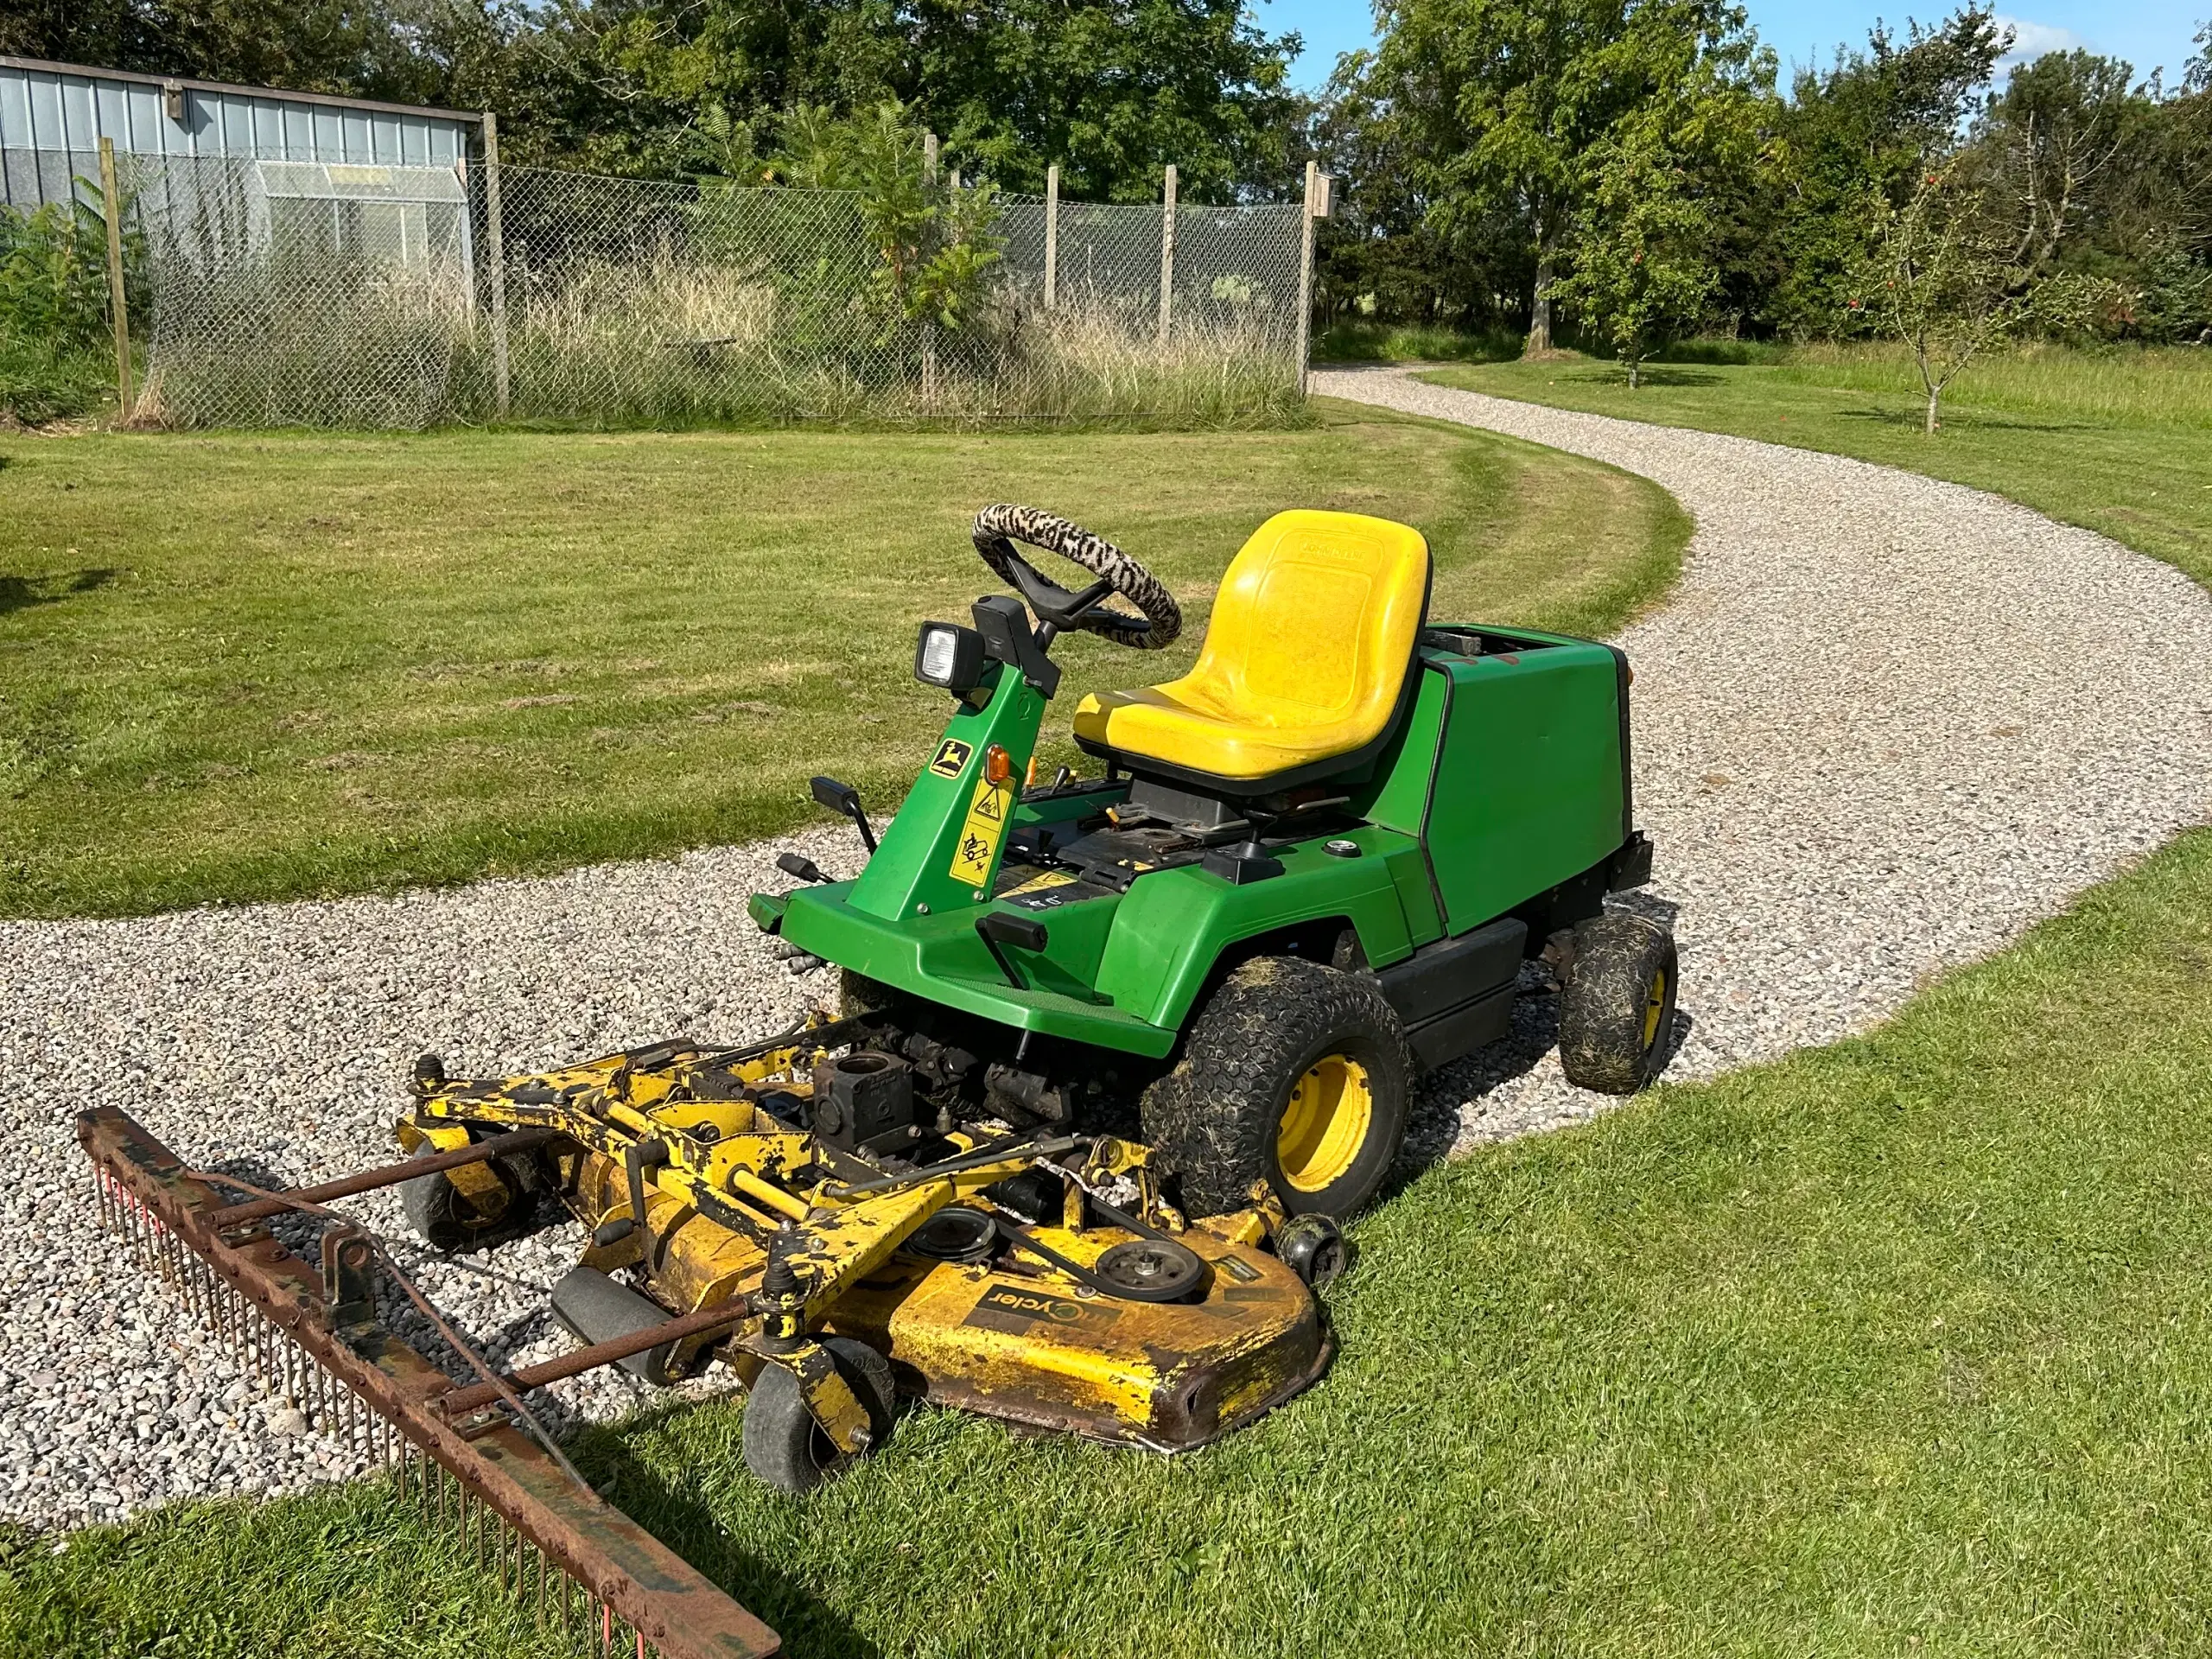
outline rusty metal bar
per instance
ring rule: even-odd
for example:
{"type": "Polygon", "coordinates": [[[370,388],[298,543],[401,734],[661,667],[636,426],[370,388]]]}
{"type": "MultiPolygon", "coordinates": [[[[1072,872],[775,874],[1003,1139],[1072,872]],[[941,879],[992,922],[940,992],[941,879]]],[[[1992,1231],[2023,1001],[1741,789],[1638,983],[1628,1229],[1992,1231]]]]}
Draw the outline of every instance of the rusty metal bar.
{"type": "Polygon", "coordinates": [[[308,1187],[289,1190],[278,1196],[229,1205],[212,1212],[206,1219],[215,1227],[230,1227],[286,1213],[302,1204],[315,1204],[391,1186],[412,1179],[537,1148],[558,1137],[556,1130],[528,1127],[455,1150],[385,1166],[308,1187]]]}
{"type": "MultiPolygon", "coordinates": [[[[725,1329],[752,1317],[751,1309],[742,1301],[733,1300],[700,1310],[506,1374],[499,1380],[518,1395],[549,1382],[611,1364],[664,1344],[725,1329]]],[[[487,1382],[458,1388],[440,1396],[436,1406],[450,1422],[497,1402],[502,1396],[498,1384],[487,1382]]]]}
{"type": "Polygon", "coordinates": [[[139,1234],[173,1240],[211,1267],[219,1282],[240,1297],[268,1327],[350,1389],[397,1431],[425,1465],[425,1501],[435,1482],[443,1512],[445,1477],[527,1538],[590,1597],[671,1659],[769,1659],[780,1649],[778,1636],[643,1528],[569,1475],[551,1453],[508,1423],[474,1435],[458,1430],[438,1406],[455,1391],[450,1378],[374,1319],[335,1325],[321,1276],[260,1225],[214,1224],[226,1208],[216,1191],[125,1113],[105,1107],[78,1116],[77,1133],[88,1154],[119,1192],[139,1234]]]}

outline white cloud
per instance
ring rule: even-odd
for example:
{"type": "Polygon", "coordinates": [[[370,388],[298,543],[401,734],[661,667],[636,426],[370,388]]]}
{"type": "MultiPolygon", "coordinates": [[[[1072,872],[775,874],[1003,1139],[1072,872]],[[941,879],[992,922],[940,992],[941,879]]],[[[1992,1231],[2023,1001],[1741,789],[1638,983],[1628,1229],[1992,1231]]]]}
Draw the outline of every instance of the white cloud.
{"type": "Polygon", "coordinates": [[[2015,35],[2013,47],[1996,65],[1996,78],[2000,86],[2012,69],[2030,63],[2046,54],[2090,48],[2088,41],[2066,28],[2041,23],[1999,12],[1993,19],[1999,29],[2011,29],[2015,35]]]}

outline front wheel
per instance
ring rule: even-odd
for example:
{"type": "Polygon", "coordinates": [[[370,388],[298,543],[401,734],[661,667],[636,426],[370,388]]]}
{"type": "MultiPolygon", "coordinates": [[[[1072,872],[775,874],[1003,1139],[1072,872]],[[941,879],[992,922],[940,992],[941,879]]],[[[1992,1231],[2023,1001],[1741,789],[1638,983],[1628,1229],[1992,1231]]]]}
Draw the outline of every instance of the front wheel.
{"type": "MultiPolygon", "coordinates": [[[[841,1472],[854,1459],[840,1450],[814,1418],[797,1376],[779,1365],[765,1364],[748,1396],[742,1429],[742,1452],[748,1469],[766,1484],[792,1495],[805,1493],[841,1472]]],[[[874,1350],[853,1338],[831,1337],[822,1339],[839,1371],[868,1412],[876,1444],[888,1432],[895,1404],[894,1380],[889,1362],[874,1350]]]]}
{"type": "Polygon", "coordinates": [[[1655,1077],[1673,1024],[1678,979],[1677,951],[1670,932],[1653,921],[1621,912],[1607,912],[1578,925],[1560,1000],[1560,1053],[1565,1075],[1576,1085],[1606,1094],[1628,1095],[1641,1090],[1655,1077]]]}
{"type": "Polygon", "coordinates": [[[1395,1162],[1405,1130],[1413,1068],[1395,1012],[1370,978],[1295,958],[1260,957],[1240,966],[1221,983],[1191,1024],[1178,1065],[1147,1090],[1141,1106],[1145,1137],[1179,1177],[1185,1207],[1196,1217],[1229,1212],[1251,1204],[1255,1185],[1264,1180],[1288,1212],[1346,1217],[1373,1200],[1395,1162]]]}

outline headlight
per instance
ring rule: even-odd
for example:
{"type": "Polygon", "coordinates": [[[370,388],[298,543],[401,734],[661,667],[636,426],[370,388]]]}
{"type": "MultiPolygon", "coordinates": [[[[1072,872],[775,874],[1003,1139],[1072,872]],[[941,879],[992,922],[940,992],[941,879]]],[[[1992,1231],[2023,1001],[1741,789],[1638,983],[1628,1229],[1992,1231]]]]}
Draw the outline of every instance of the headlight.
{"type": "Polygon", "coordinates": [[[915,663],[915,677],[923,683],[962,694],[973,688],[980,679],[984,659],[983,640],[976,631],[952,624],[932,622],[924,624],[919,632],[915,663]]]}

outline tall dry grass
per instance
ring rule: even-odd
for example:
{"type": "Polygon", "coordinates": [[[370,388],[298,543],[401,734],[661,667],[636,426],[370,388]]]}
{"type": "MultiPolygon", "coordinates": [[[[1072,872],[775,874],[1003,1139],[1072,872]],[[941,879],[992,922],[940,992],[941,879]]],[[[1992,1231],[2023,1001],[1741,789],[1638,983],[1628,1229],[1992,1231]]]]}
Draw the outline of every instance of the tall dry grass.
{"type": "MultiPolygon", "coordinates": [[[[507,295],[510,418],[618,425],[918,423],[978,427],[1018,423],[1227,429],[1294,425],[1304,418],[1289,321],[1267,308],[1226,303],[1180,312],[1162,343],[1154,306],[1090,300],[1045,311],[1003,295],[966,331],[880,315],[859,286],[804,288],[762,273],[757,264],[702,262],[663,247],[643,260],[577,262],[511,283],[507,295]]],[[[154,393],[144,412],[181,426],[407,427],[493,420],[498,412],[487,308],[455,273],[289,259],[171,296],[156,334],[154,393]]]]}
{"type": "MultiPolygon", "coordinates": [[[[2143,346],[2119,345],[2088,349],[2039,343],[1974,361],[1946,394],[1947,403],[2041,413],[2085,412],[2119,421],[2212,425],[2212,351],[2200,346],[2143,346]]],[[[1866,343],[1805,345],[1783,353],[1775,365],[1777,375],[1808,385],[1838,385],[1872,391],[1918,394],[1921,387],[1911,355],[1901,343],[1866,343]]]]}

